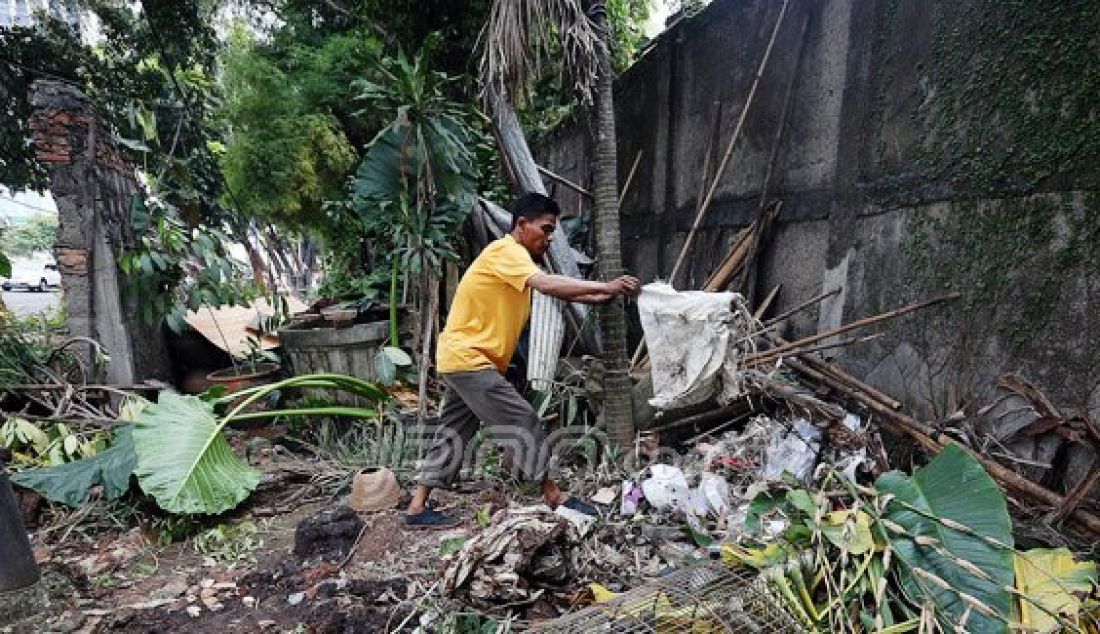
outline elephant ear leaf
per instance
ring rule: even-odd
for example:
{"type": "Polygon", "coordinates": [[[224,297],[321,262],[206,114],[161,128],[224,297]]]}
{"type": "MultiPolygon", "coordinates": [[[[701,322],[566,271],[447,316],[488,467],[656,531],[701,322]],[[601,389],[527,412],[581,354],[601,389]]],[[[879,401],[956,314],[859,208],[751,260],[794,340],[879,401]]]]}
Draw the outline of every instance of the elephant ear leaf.
{"type": "Polygon", "coordinates": [[[74,507],[79,507],[87,501],[90,489],[96,485],[102,485],[105,497],[109,500],[119,497],[128,490],[131,476],[137,463],[132,436],[132,425],[126,425],[118,429],[109,448],[87,458],[42,469],[25,470],[12,474],[11,479],[15,484],[35,491],[47,499],[74,507]]]}
{"type": "Polygon", "coordinates": [[[135,424],[133,438],[138,460],[135,472],[142,489],[154,498],[159,506],[169,512],[180,514],[217,514],[236,507],[259,484],[260,472],[242,461],[233,451],[221,432],[224,425],[214,414],[213,404],[198,397],[163,392],[157,403],[144,407],[135,424]]]}
{"type": "Polygon", "coordinates": [[[981,466],[966,451],[953,444],[943,449],[932,461],[909,476],[897,471],[884,473],[875,484],[880,493],[893,495],[882,517],[903,528],[902,532],[883,530],[902,564],[900,576],[903,588],[909,596],[929,598],[936,608],[937,617],[948,632],[965,619],[965,630],[976,632],[1004,632],[1013,618],[1013,600],[1008,590],[1014,579],[1011,524],[1003,493],[981,466]],[[948,526],[963,525],[962,530],[948,526]]]}

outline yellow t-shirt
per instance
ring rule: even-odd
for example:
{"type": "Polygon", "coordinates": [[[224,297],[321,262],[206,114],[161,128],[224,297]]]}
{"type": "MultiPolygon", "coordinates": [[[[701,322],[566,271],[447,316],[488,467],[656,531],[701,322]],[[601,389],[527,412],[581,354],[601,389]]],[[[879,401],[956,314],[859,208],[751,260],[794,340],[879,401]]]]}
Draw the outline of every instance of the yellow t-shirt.
{"type": "Polygon", "coordinates": [[[489,244],[474,261],[463,276],[458,286],[445,327],[439,338],[437,356],[437,370],[446,373],[480,370],[494,367],[503,374],[507,369],[519,337],[529,317],[531,290],[527,285],[529,278],[540,271],[534,263],[527,250],[509,234],[489,244]]]}

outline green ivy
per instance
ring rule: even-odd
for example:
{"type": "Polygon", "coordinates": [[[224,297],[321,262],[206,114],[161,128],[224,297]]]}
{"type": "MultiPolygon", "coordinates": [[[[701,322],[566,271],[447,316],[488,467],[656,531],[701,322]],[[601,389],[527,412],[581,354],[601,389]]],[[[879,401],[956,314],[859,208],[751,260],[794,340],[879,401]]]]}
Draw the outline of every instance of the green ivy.
{"type": "Polygon", "coordinates": [[[999,326],[1000,334],[1019,351],[1035,343],[1046,328],[1067,282],[1100,267],[1100,193],[1088,192],[1077,201],[1075,195],[1042,195],[980,203],[968,200],[956,202],[941,216],[919,215],[907,225],[903,244],[908,294],[915,297],[935,292],[959,291],[963,294],[952,325],[968,322],[999,326]]]}
{"type": "Polygon", "coordinates": [[[1083,179],[1085,184],[1100,184],[1095,165],[1100,164],[1100,117],[1097,112],[1097,97],[1100,93],[1100,42],[1095,35],[1100,19],[1100,2],[1035,2],[1027,0],[977,0],[970,2],[935,2],[935,33],[931,63],[926,70],[928,98],[912,114],[919,134],[918,162],[927,178],[948,179],[956,189],[979,193],[1037,191],[1056,177],[1083,179]]]}

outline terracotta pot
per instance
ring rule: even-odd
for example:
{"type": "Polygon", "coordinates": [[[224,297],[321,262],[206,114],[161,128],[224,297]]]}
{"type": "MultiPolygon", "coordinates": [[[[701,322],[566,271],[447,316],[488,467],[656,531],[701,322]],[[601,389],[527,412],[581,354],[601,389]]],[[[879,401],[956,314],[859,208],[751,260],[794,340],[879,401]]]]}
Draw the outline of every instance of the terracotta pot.
{"type": "Polygon", "coordinates": [[[367,513],[393,509],[405,495],[392,470],[382,468],[361,470],[353,477],[352,490],[347,503],[349,507],[360,513],[367,513]]]}
{"type": "Polygon", "coordinates": [[[227,390],[227,394],[232,394],[245,389],[275,382],[281,369],[281,365],[274,363],[260,363],[253,366],[234,368],[228,368],[207,374],[206,379],[210,384],[224,386],[227,390]]]}

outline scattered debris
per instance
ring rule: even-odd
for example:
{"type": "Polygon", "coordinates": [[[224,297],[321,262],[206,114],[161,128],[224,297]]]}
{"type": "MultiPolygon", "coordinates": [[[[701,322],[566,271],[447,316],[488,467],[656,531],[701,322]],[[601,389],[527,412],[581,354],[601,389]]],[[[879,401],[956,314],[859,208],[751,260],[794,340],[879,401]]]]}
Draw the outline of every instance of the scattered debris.
{"type": "Polygon", "coordinates": [[[765,460],[762,474],[768,480],[778,480],[787,473],[798,481],[808,484],[821,449],[822,431],[803,418],[798,418],[793,421],[789,431],[785,431],[784,427],[777,424],[771,426],[771,440],[765,452],[765,460]]]}
{"type": "Polygon", "coordinates": [[[449,596],[465,595],[475,604],[487,607],[503,603],[512,604],[532,601],[542,594],[539,585],[561,586],[570,580],[577,568],[577,546],[590,527],[561,507],[557,512],[543,506],[502,510],[493,516],[491,526],[480,534],[470,539],[455,556],[443,575],[443,592],[449,596]]]}

